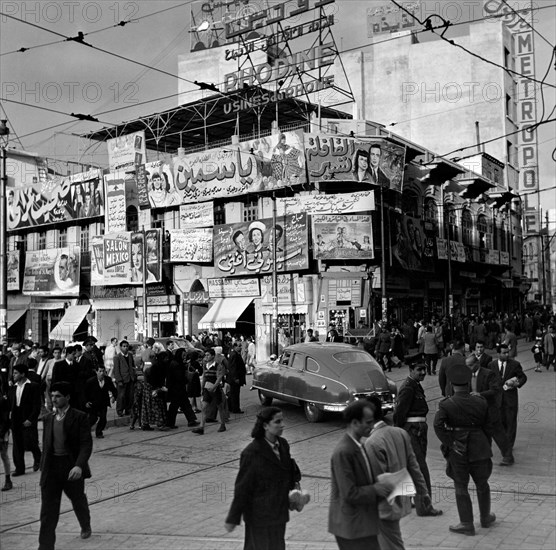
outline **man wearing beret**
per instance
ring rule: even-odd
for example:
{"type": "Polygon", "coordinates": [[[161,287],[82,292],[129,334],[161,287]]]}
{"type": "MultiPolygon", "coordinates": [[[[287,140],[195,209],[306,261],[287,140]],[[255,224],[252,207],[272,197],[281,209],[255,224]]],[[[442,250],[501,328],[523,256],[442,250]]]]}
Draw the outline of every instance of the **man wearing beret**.
{"type": "Polygon", "coordinates": [[[454,395],[441,400],[434,421],[434,429],[441,443],[441,449],[447,461],[446,474],[454,480],[456,500],[460,523],[449,527],[450,531],[471,536],[475,535],[472,501],[468,489],[470,476],[475,483],[480,515],[481,527],[488,528],[495,522],[496,517],[491,511],[491,500],[488,480],[492,471],[492,454],[489,437],[492,433],[487,400],[479,395],[471,395],[469,390],[472,382],[472,371],[465,365],[456,365],[451,367],[448,373],[448,379],[454,390],[454,395]]]}
{"type": "MultiPolygon", "coordinates": [[[[409,376],[402,384],[399,390],[393,419],[395,426],[403,428],[408,432],[414,452],[418,462],[428,490],[428,494],[432,496],[430,475],[426,461],[428,439],[427,435],[428,429],[426,418],[429,409],[421,383],[426,375],[426,366],[422,360],[422,353],[404,357],[405,363],[409,365],[409,376]]],[[[441,510],[434,509],[430,500],[417,496],[415,500],[417,516],[437,516],[442,514],[441,510]]]]}

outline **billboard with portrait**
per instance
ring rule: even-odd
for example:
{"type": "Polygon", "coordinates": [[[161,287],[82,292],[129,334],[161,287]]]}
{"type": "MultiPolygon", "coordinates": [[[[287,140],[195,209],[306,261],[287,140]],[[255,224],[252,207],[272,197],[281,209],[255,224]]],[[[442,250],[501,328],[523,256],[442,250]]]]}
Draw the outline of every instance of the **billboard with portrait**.
{"type": "Polygon", "coordinates": [[[389,237],[392,254],[392,260],[404,269],[411,271],[432,271],[435,245],[433,238],[427,237],[421,219],[401,214],[393,211],[389,211],[390,229],[389,237]]]}
{"type": "Polygon", "coordinates": [[[332,259],[370,259],[374,258],[371,215],[343,215],[325,214],[312,216],[313,253],[315,259],[325,260],[332,259]]]}
{"type": "Polygon", "coordinates": [[[6,199],[7,231],[76,220],[104,215],[104,196],[101,183],[102,173],[98,168],[87,172],[79,173],[63,177],[56,177],[24,187],[8,187],[6,191],[6,199]]]}
{"type": "Polygon", "coordinates": [[[164,208],[181,204],[181,196],[174,186],[174,180],[172,171],[169,165],[161,161],[156,161],[145,164],[144,174],[146,181],[147,192],[150,206],[152,208],[164,208]]]}
{"type": "Polygon", "coordinates": [[[405,159],[405,147],[380,138],[359,139],[325,134],[305,134],[305,149],[309,178],[313,182],[329,180],[366,183],[373,186],[377,186],[401,192],[405,159]]]}
{"type": "Polygon", "coordinates": [[[121,169],[133,167],[136,164],[144,164],[146,161],[146,156],[145,131],[139,131],[107,140],[109,163],[110,171],[116,171],[121,169]]]}
{"type": "Polygon", "coordinates": [[[80,258],[80,248],[76,246],[71,248],[54,248],[27,252],[25,266],[22,292],[27,295],[46,296],[79,296],[80,258]]]}
{"type": "Polygon", "coordinates": [[[20,251],[18,250],[7,251],[7,291],[20,291],[20,251]]]}
{"type": "MultiPolygon", "coordinates": [[[[274,258],[274,253],[272,233],[273,229],[272,219],[264,219],[248,222],[214,226],[214,256],[215,272],[221,276],[242,275],[267,274],[273,272],[274,258]]],[[[308,231],[306,214],[295,214],[284,217],[278,217],[276,225],[274,229],[276,245],[276,271],[281,272],[303,270],[308,268],[308,231]]]]}

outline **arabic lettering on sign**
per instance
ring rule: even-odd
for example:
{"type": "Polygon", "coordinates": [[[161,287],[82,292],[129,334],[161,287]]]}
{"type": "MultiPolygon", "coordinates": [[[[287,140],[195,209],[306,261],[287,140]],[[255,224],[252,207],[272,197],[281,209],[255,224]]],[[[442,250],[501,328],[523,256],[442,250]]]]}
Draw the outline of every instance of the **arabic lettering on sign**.
{"type": "Polygon", "coordinates": [[[185,230],[179,229],[169,231],[170,235],[170,262],[182,262],[205,263],[212,261],[213,251],[213,233],[211,228],[195,228],[185,230]]]}
{"type": "Polygon", "coordinates": [[[375,209],[374,190],[349,193],[325,195],[325,194],[305,195],[294,197],[280,198],[276,198],[277,208],[278,215],[284,215],[304,212],[308,214],[345,214],[355,212],[369,211],[375,209]]]}
{"type": "Polygon", "coordinates": [[[393,4],[386,4],[367,9],[367,20],[368,36],[380,34],[398,32],[415,28],[420,18],[421,7],[419,2],[404,2],[404,8],[415,16],[415,19],[409,14],[393,4]]]}
{"type": "Polygon", "coordinates": [[[243,278],[239,279],[225,278],[214,278],[212,279],[208,279],[208,285],[209,293],[211,298],[242,297],[257,297],[260,295],[259,280],[255,278],[243,278]]]}
{"type": "Polygon", "coordinates": [[[214,227],[214,247],[215,265],[217,273],[228,276],[234,275],[263,274],[272,272],[274,257],[274,239],[276,243],[276,271],[292,271],[308,268],[307,218],[305,214],[295,214],[278,218],[274,233],[276,238],[272,239],[272,220],[268,219],[218,226],[214,227]]]}
{"type": "Polygon", "coordinates": [[[138,199],[139,204],[140,208],[147,208],[150,206],[148,193],[146,173],[144,164],[136,164],[135,167],[135,178],[137,187],[138,199]]]}
{"type": "Polygon", "coordinates": [[[125,182],[126,174],[123,172],[106,174],[104,177],[106,193],[106,204],[105,227],[107,233],[126,231],[127,227],[126,220],[126,203],[125,182]]]}
{"type": "Polygon", "coordinates": [[[64,177],[56,177],[27,187],[7,188],[6,193],[6,204],[7,226],[8,231],[23,228],[97,216],[104,214],[104,200],[102,190],[100,185],[101,171],[96,169],[64,177]]]}
{"type": "Polygon", "coordinates": [[[144,131],[140,131],[134,133],[107,140],[107,144],[109,160],[109,167],[111,172],[125,168],[132,167],[137,164],[143,164],[146,160],[146,152],[145,135],[144,131]]]}
{"type": "MultiPolygon", "coordinates": [[[[277,278],[277,289],[278,303],[285,304],[295,304],[297,300],[295,290],[298,279],[297,275],[281,274],[277,278]]],[[[268,276],[263,277],[261,282],[262,288],[261,301],[266,304],[272,303],[272,277],[268,276]]]]}
{"type": "Polygon", "coordinates": [[[211,200],[210,202],[193,204],[180,205],[180,229],[193,228],[210,227],[214,226],[214,204],[211,200]]]}

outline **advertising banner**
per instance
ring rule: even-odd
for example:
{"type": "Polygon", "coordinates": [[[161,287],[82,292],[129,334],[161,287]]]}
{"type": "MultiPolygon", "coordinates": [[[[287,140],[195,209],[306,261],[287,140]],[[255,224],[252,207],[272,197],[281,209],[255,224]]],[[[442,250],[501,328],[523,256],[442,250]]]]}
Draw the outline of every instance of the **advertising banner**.
{"type": "Polygon", "coordinates": [[[240,278],[236,279],[230,278],[213,278],[208,280],[209,298],[242,297],[256,297],[260,296],[259,279],[253,278],[240,278]]]}
{"type": "Polygon", "coordinates": [[[324,214],[312,216],[313,232],[313,250],[315,259],[370,259],[374,258],[371,215],[342,215],[324,214]]]}
{"type": "Polygon", "coordinates": [[[170,262],[182,262],[205,263],[212,261],[213,253],[213,232],[212,228],[199,228],[195,229],[183,229],[169,230],[170,236],[170,262]]]}
{"type": "Polygon", "coordinates": [[[162,282],[162,229],[150,229],[145,231],[145,244],[146,264],[148,277],[147,278],[147,283],[152,282],[162,282]]]}
{"type": "Polygon", "coordinates": [[[141,209],[147,208],[150,206],[146,175],[145,164],[137,164],[135,167],[135,177],[137,189],[137,193],[139,205],[141,209]]]}
{"type": "Polygon", "coordinates": [[[404,172],[405,152],[405,147],[395,144],[384,139],[360,139],[341,137],[335,135],[305,134],[305,150],[310,181],[329,180],[363,182],[401,192],[404,172]]]}
{"type": "Polygon", "coordinates": [[[375,210],[374,190],[363,191],[350,193],[323,195],[302,195],[294,197],[278,198],[276,200],[278,215],[285,215],[297,213],[318,214],[346,214],[354,212],[361,212],[375,210]]]}
{"type": "Polygon", "coordinates": [[[203,203],[180,205],[180,229],[210,227],[214,226],[214,204],[212,201],[203,203]]]}
{"type": "Polygon", "coordinates": [[[79,296],[80,256],[80,248],[76,246],[71,248],[62,248],[33,251],[27,252],[23,283],[23,294],[42,296],[79,296]]]}
{"type": "Polygon", "coordinates": [[[7,291],[20,291],[20,251],[18,250],[7,252],[7,291]]]}
{"type": "Polygon", "coordinates": [[[224,148],[204,151],[175,157],[173,164],[173,178],[181,203],[206,201],[214,198],[235,196],[288,186],[305,183],[305,162],[303,140],[303,131],[290,131],[245,142],[224,148]]]}
{"type": "MultiPolygon", "coordinates": [[[[451,249],[451,260],[456,261],[462,263],[466,263],[467,259],[466,250],[463,244],[455,241],[450,241],[451,249]]],[[[447,251],[447,239],[436,238],[437,250],[437,255],[438,259],[443,260],[448,260],[447,251]]]]}
{"type": "Polygon", "coordinates": [[[403,269],[419,271],[433,271],[434,239],[426,237],[422,220],[409,216],[390,211],[389,213],[390,225],[390,233],[392,256],[403,269]]]}
{"type": "Polygon", "coordinates": [[[126,220],[126,200],[125,183],[126,175],[124,171],[114,172],[104,175],[106,199],[105,229],[106,233],[110,233],[126,231],[127,227],[126,220]]]}
{"type": "Polygon", "coordinates": [[[163,208],[177,205],[181,203],[181,196],[174,187],[174,179],[169,165],[159,161],[156,161],[145,164],[145,173],[147,190],[149,202],[151,208],[163,208]]]}
{"type": "Polygon", "coordinates": [[[146,161],[146,153],[145,134],[143,130],[130,134],[107,140],[109,163],[109,167],[110,171],[116,171],[124,168],[128,168],[138,164],[144,164],[146,161]]]}
{"type": "MultiPolygon", "coordinates": [[[[272,273],[274,255],[271,234],[273,226],[272,219],[263,219],[254,221],[223,225],[214,227],[214,254],[215,272],[225,276],[263,274],[272,273]]],[[[287,217],[279,217],[275,228],[276,244],[276,270],[280,272],[303,270],[308,268],[308,239],[307,216],[303,214],[295,214],[287,217]]]]}
{"type": "Polygon", "coordinates": [[[11,230],[75,220],[104,215],[104,202],[100,179],[102,175],[101,170],[95,169],[90,171],[71,175],[66,177],[57,177],[25,187],[13,188],[9,186],[6,190],[6,199],[7,231],[11,230]]]}

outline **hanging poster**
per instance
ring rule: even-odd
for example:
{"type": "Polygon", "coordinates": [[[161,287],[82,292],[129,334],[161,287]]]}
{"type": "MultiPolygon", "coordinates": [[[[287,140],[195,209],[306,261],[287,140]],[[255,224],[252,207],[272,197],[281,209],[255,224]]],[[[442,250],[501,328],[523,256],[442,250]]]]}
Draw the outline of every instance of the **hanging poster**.
{"type": "Polygon", "coordinates": [[[210,202],[193,204],[180,205],[180,229],[193,228],[210,227],[214,226],[214,204],[211,200],[210,202]]]}
{"type": "Polygon", "coordinates": [[[23,294],[42,296],[79,296],[80,258],[80,248],[76,246],[71,248],[59,248],[26,252],[26,261],[23,282],[23,294]]]}
{"type": "Polygon", "coordinates": [[[370,215],[344,215],[325,214],[312,216],[313,232],[313,253],[315,259],[370,259],[374,257],[372,233],[372,223],[370,215]]]}
{"type": "Polygon", "coordinates": [[[123,171],[112,173],[104,175],[106,198],[105,233],[110,233],[126,231],[127,227],[126,218],[126,197],[125,184],[126,174],[123,171]]]}
{"type": "Polygon", "coordinates": [[[183,262],[204,263],[212,261],[213,253],[213,232],[212,228],[199,228],[195,229],[183,229],[169,230],[170,236],[170,262],[183,262]]]}
{"type": "Polygon", "coordinates": [[[391,248],[393,259],[404,269],[412,271],[433,271],[433,266],[434,240],[426,238],[422,220],[409,216],[389,211],[391,248]]]}
{"type": "Polygon", "coordinates": [[[405,153],[405,147],[380,138],[359,139],[322,134],[305,134],[305,150],[310,181],[329,180],[363,182],[401,192],[404,171],[405,153]]]}
{"type": "Polygon", "coordinates": [[[296,213],[319,214],[346,214],[354,212],[362,212],[375,210],[374,190],[337,194],[324,194],[302,195],[284,198],[278,197],[276,199],[277,211],[278,215],[284,215],[296,213]]]}
{"type": "Polygon", "coordinates": [[[99,216],[104,214],[104,200],[100,180],[102,173],[98,168],[87,172],[79,173],[64,177],[57,177],[25,187],[8,187],[6,191],[6,203],[7,226],[8,231],[17,229],[99,216]]]}
{"type": "MultiPolygon", "coordinates": [[[[273,258],[272,219],[263,219],[249,222],[222,225],[214,227],[214,254],[215,272],[224,276],[264,274],[273,272],[273,258]]],[[[295,214],[278,218],[275,228],[276,252],[276,270],[280,272],[308,269],[308,241],[307,218],[306,214],[295,214]]]]}
{"type": "Polygon", "coordinates": [[[163,208],[180,204],[181,200],[180,194],[176,190],[174,186],[174,179],[169,165],[159,161],[156,161],[145,164],[145,171],[147,190],[151,208],[163,208]]]}
{"type": "Polygon", "coordinates": [[[145,135],[144,131],[140,131],[125,135],[119,137],[107,140],[109,163],[109,167],[110,171],[116,171],[125,168],[133,167],[136,164],[144,164],[146,161],[146,150],[145,135]]]}
{"type": "Polygon", "coordinates": [[[162,282],[162,229],[150,229],[145,231],[145,244],[146,266],[148,274],[147,283],[152,282],[162,282]]]}
{"type": "Polygon", "coordinates": [[[7,251],[7,291],[20,291],[20,250],[7,251]]]}
{"type": "Polygon", "coordinates": [[[173,164],[173,178],[182,203],[207,201],[214,198],[235,196],[305,183],[305,163],[303,139],[303,131],[289,131],[219,149],[214,149],[175,157],[173,164]]]}

